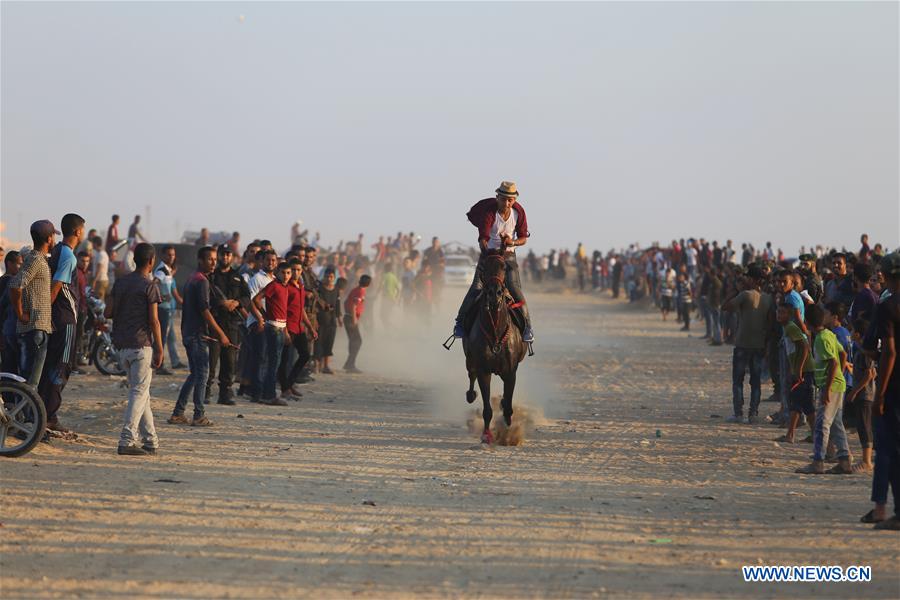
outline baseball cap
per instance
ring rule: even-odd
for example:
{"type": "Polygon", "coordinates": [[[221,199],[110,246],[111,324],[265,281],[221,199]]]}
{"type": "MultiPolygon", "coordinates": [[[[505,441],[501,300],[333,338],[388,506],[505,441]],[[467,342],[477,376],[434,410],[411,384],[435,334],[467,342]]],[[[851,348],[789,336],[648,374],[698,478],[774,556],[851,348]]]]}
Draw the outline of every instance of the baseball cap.
{"type": "Polygon", "coordinates": [[[60,231],[56,229],[52,222],[48,220],[39,220],[32,223],[30,228],[30,232],[33,237],[36,236],[43,239],[55,234],[60,235],[60,231]]]}
{"type": "Polygon", "coordinates": [[[217,251],[220,253],[226,253],[233,254],[233,251],[231,247],[226,243],[222,243],[217,247],[217,251]]]}

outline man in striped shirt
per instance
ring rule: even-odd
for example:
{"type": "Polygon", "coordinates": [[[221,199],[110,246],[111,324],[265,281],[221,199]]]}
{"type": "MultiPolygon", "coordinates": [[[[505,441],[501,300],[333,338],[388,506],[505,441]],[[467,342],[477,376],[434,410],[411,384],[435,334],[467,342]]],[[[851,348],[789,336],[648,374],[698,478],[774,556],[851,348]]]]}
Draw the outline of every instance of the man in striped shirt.
{"type": "Polygon", "coordinates": [[[62,435],[71,433],[59,424],[57,414],[62,402],[62,393],[67,383],[75,361],[75,345],[77,329],[78,303],[83,290],[78,290],[76,273],[77,261],[74,251],[83,238],[85,221],[80,215],[69,213],[62,218],[61,225],[63,241],[54,247],[49,264],[53,274],[50,291],[52,310],[53,332],[50,334],[45,365],[38,388],[47,410],[47,429],[62,435]]]}

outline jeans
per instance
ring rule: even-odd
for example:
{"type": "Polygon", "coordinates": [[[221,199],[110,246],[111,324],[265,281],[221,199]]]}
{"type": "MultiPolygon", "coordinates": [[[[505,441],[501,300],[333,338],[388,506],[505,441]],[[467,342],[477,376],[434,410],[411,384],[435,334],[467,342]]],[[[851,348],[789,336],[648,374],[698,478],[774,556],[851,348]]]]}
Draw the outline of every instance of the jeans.
{"type": "Polygon", "coordinates": [[[261,373],[265,362],[265,334],[257,329],[255,322],[248,329],[241,348],[245,353],[244,368],[242,374],[245,384],[245,391],[253,400],[258,401],[261,395],[262,383],[261,373]]]}
{"type": "Polygon", "coordinates": [[[265,341],[265,359],[260,366],[262,383],[261,400],[273,400],[276,396],[276,391],[277,375],[281,357],[284,348],[285,334],[285,328],[267,324],[264,331],[265,341]]]}
{"type": "Polygon", "coordinates": [[[199,336],[192,336],[183,340],[187,355],[190,373],[182,386],[173,412],[173,416],[183,415],[190,395],[193,399],[194,409],[193,418],[198,419],[204,416],[204,403],[205,383],[208,377],[209,365],[209,354],[208,343],[199,336]]]}
{"type": "MultiPolygon", "coordinates": [[[[507,254],[505,261],[505,283],[507,290],[515,302],[523,302],[521,309],[527,327],[531,328],[531,321],[522,289],[518,265],[514,254],[507,254]]],[[[481,256],[478,263],[473,281],[460,307],[457,317],[458,322],[463,323],[470,310],[484,287],[483,275],[485,255],[481,256]]]]}
{"type": "Polygon", "coordinates": [[[823,404],[821,400],[823,392],[817,389],[819,399],[817,403],[814,437],[814,460],[823,462],[830,438],[834,443],[837,450],[837,458],[842,459],[849,458],[850,454],[846,432],[842,421],[844,392],[827,391],[828,404],[823,404]]]}
{"type": "Polygon", "coordinates": [[[124,416],[124,422],[119,441],[119,446],[127,446],[136,445],[139,439],[144,447],[158,448],[159,443],[155,428],[153,415],[150,404],[150,385],[152,377],[152,349],[148,347],[133,349],[123,349],[119,351],[120,363],[126,370],[129,389],[129,397],[124,416]]]}
{"type": "Polygon", "coordinates": [[[348,358],[344,366],[345,369],[356,368],[356,360],[362,344],[362,338],[360,333],[358,324],[352,324],[348,317],[344,322],[345,328],[348,336],[349,346],[348,358]]]}
{"type": "Polygon", "coordinates": [[[887,504],[888,487],[892,489],[894,504],[894,516],[900,516],[900,393],[889,391],[885,398],[884,415],[875,415],[874,423],[875,435],[875,463],[873,476],[871,500],[878,504],[887,504]]]}
{"type": "Polygon", "coordinates": [[[715,343],[722,343],[721,323],[720,325],[721,310],[710,306],[708,309],[707,323],[708,329],[711,325],[712,334],[712,338],[715,343]]]}
{"type": "Polygon", "coordinates": [[[49,344],[49,334],[44,331],[35,329],[19,335],[20,354],[19,363],[19,375],[25,378],[28,384],[37,388],[42,374],[49,344]]]}
{"type": "Polygon", "coordinates": [[[744,376],[749,368],[751,393],[748,416],[757,416],[761,397],[761,375],[763,359],[763,350],[735,347],[733,353],[732,386],[734,416],[743,416],[744,395],[743,386],[744,376]]]}
{"type": "Polygon", "coordinates": [[[306,333],[291,334],[291,345],[284,348],[281,359],[278,371],[278,375],[280,383],[280,387],[283,392],[290,390],[291,386],[297,382],[310,357],[309,346],[309,339],[306,333]]]}
{"type": "Polygon", "coordinates": [[[19,362],[21,353],[20,348],[20,342],[18,337],[16,334],[4,336],[4,340],[5,348],[2,354],[2,363],[0,363],[0,371],[15,374],[19,374],[19,362]]]}
{"type": "Polygon", "coordinates": [[[168,350],[171,365],[175,365],[181,363],[177,350],[177,338],[174,325],[174,317],[175,311],[172,309],[160,308],[158,312],[162,338],[168,350]]]}
{"type": "Polygon", "coordinates": [[[712,327],[710,309],[709,305],[705,296],[701,296],[699,299],[699,306],[701,313],[702,317],[704,320],[706,329],[704,337],[708,338],[712,338],[712,327]]]}

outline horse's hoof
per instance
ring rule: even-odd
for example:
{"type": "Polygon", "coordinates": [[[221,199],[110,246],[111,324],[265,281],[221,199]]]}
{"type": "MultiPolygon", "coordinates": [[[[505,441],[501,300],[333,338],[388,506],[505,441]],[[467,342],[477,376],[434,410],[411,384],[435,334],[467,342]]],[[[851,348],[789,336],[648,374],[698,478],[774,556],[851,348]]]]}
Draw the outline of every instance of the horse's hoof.
{"type": "Polygon", "coordinates": [[[473,391],[467,391],[466,394],[466,401],[471,404],[472,403],[476,400],[477,396],[477,392],[473,391]]]}
{"type": "Polygon", "coordinates": [[[493,436],[490,430],[485,430],[481,437],[481,443],[489,445],[493,444],[493,436]]]}

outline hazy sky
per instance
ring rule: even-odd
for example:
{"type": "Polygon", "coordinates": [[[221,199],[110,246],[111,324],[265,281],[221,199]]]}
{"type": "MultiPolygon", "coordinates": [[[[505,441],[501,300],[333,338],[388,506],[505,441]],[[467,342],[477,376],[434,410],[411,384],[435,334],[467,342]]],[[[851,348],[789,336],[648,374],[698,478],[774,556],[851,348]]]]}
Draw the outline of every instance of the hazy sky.
{"type": "Polygon", "coordinates": [[[174,239],[177,228],[239,229],[246,238],[267,237],[286,245],[290,222],[301,218],[330,244],[340,238],[408,230],[469,242],[476,235],[463,216],[471,203],[492,194],[502,178],[517,181],[538,251],[583,242],[591,248],[688,236],[776,243],[790,253],[811,241],[855,247],[860,231],[892,246],[900,243],[900,180],[897,3],[415,3],[2,3],[2,180],[0,211],[10,227],[74,210],[103,228],[114,211],[126,222],[152,205],[148,232],[156,239],[174,239]]]}

